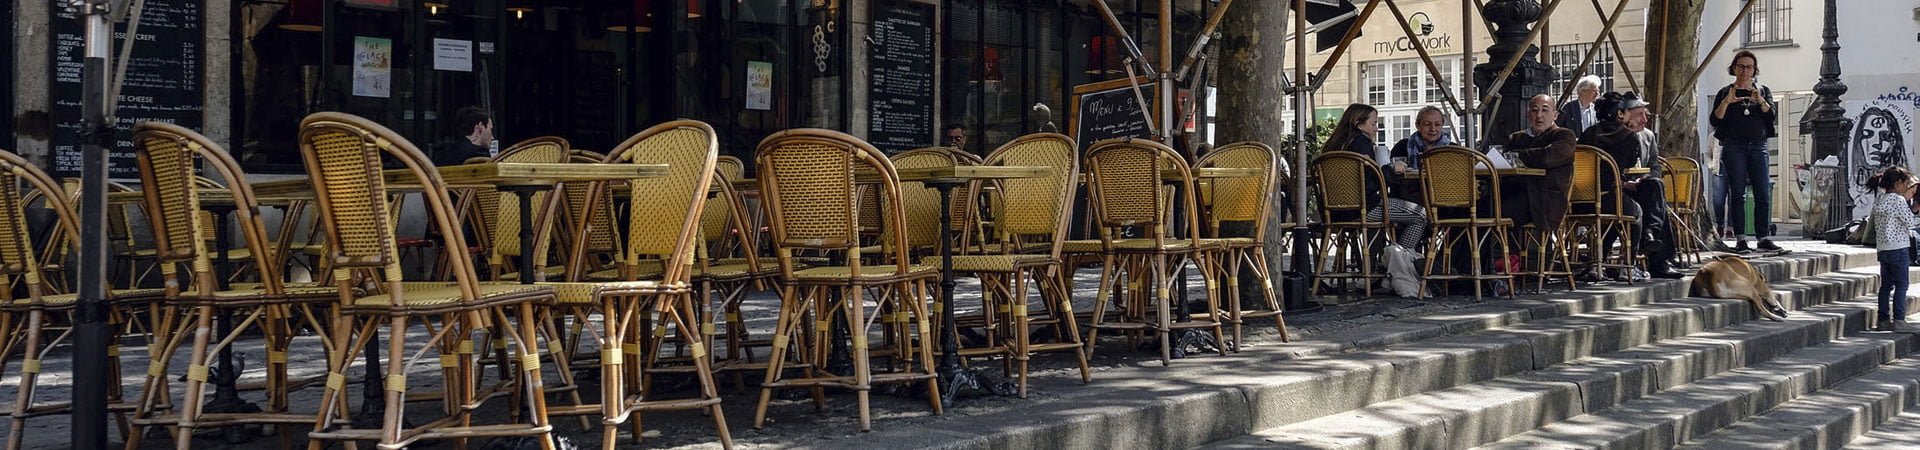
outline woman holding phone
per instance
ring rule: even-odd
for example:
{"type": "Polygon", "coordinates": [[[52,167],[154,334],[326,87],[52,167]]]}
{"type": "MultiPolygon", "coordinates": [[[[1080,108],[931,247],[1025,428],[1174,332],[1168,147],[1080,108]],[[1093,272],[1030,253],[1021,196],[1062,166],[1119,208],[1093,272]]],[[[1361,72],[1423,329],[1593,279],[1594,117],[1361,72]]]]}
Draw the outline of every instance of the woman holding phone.
{"type": "Polygon", "coordinates": [[[1725,222],[1739,235],[1735,250],[1743,253],[1751,251],[1747,243],[1748,235],[1758,240],[1757,249],[1771,252],[1781,250],[1769,238],[1771,227],[1770,218],[1771,202],[1767,140],[1776,136],[1776,113],[1769,89],[1754,80],[1759,72],[1756,56],[1748,51],[1739,51],[1727,70],[1735,78],[1734,82],[1719,90],[1714,97],[1714,109],[1709,121],[1721,146],[1721,165],[1727,177],[1727,208],[1729,219],[1725,222]],[[1743,210],[1745,195],[1744,188],[1752,188],[1755,201],[1751,228],[1747,228],[1748,223],[1743,210]]]}

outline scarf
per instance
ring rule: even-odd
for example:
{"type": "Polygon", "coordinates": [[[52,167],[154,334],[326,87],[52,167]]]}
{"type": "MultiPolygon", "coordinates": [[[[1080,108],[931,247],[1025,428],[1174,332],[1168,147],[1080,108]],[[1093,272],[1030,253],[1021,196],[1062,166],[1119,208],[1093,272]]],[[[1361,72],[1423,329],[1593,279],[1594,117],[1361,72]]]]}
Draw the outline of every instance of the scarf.
{"type": "Polygon", "coordinates": [[[1429,144],[1424,141],[1417,133],[1411,136],[1407,140],[1407,155],[1408,167],[1414,169],[1418,169],[1419,155],[1429,148],[1434,147],[1452,145],[1451,134],[1443,130],[1441,135],[1436,142],[1429,144]]]}

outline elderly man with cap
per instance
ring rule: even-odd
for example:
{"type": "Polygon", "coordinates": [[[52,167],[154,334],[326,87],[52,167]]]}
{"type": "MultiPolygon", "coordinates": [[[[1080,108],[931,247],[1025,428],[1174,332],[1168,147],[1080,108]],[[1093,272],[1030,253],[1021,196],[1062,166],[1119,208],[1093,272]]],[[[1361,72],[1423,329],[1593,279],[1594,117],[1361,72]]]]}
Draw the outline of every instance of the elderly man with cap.
{"type": "MultiPolygon", "coordinates": [[[[1595,102],[1601,121],[1584,133],[1579,142],[1607,151],[1622,168],[1643,167],[1649,169],[1650,175],[1623,175],[1620,189],[1626,194],[1625,213],[1638,217],[1638,227],[1634,232],[1636,246],[1649,254],[1647,271],[1655,278],[1680,278],[1680,274],[1671,269],[1670,262],[1674,255],[1674,234],[1669,224],[1656,137],[1647,127],[1647,104],[1633,92],[1622,94],[1609,93],[1595,102]]],[[[1603,177],[1603,191],[1612,191],[1611,177],[1603,177]]],[[[1610,247],[1614,237],[1608,236],[1606,246],[1610,247]]]]}

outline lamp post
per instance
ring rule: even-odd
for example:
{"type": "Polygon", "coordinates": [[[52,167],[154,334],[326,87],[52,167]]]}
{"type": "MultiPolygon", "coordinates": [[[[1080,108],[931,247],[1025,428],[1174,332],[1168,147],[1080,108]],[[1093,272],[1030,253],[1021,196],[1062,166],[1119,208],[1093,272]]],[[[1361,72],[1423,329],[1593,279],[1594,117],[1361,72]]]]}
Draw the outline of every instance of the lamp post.
{"type": "Polygon", "coordinates": [[[73,0],[62,4],[74,10],[85,25],[82,100],[82,155],[80,215],[81,219],[78,296],[72,332],[74,336],[74,386],[83,388],[74,390],[71,413],[71,443],[75,449],[106,449],[107,389],[100,388],[120,381],[109,377],[107,350],[113,339],[108,310],[106,273],[105,196],[108,150],[114,131],[111,115],[107,72],[113,26],[109,21],[109,5],[124,8],[126,3],[106,0],[73,0]]]}
{"type": "Polygon", "coordinates": [[[1495,25],[1494,44],[1487,49],[1488,61],[1474,67],[1474,84],[1478,90],[1494,89],[1493,84],[1512,57],[1517,54],[1524,54],[1506,81],[1499,86],[1496,99],[1485,105],[1483,121],[1486,132],[1480,137],[1483,144],[1504,145],[1510,132],[1524,128],[1523,113],[1531,97],[1547,92],[1555,76],[1554,68],[1538,61],[1537,55],[1540,50],[1528,39],[1532,30],[1529,25],[1543,18],[1545,11],[1538,0],[1493,0],[1486,3],[1481,12],[1484,18],[1495,25]]]}
{"type": "Polygon", "coordinates": [[[1837,155],[1843,170],[1839,170],[1839,175],[1834,177],[1829,191],[1833,197],[1827,202],[1826,217],[1830,226],[1844,223],[1850,218],[1853,205],[1852,195],[1848,195],[1851,172],[1845,169],[1849,163],[1846,149],[1847,131],[1851,126],[1851,121],[1845,117],[1845,110],[1840,104],[1840,99],[1849,89],[1840,78],[1841,72],[1838,54],[1839,50],[1836,8],[1836,0],[1826,0],[1823,31],[1822,60],[1820,67],[1820,78],[1813,88],[1817,95],[1812,110],[1813,143],[1816,160],[1831,155],[1837,155]]]}

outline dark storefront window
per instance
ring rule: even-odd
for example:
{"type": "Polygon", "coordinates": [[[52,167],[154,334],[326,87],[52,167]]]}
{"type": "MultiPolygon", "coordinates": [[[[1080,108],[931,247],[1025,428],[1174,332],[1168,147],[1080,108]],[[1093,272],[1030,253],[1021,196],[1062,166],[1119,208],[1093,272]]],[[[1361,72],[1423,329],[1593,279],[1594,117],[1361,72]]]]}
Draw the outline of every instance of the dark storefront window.
{"type": "MultiPolygon", "coordinates": [[[[496,138],[503,147],[528,138],[549,135],[566,137],[575,148],[605,152],[641,129],[680,117],[710,122],[722,137],[722,153],[748,158],[758,139],[781,129],[810,126],[845,129],[844,58],[835,53],[827,72],[799,70],[814,65],[809,28],[830,19],[840,31],[844,10],[835,4],[788,0],[581,1],[577,0],[291,0],[285,3],[245,3],[237,18],[234,40],[242,43],[234,119],[242,161],[253,171],[289,173],[302,171],[295,140],[299,119],[315,111],[342,111],[366,117],[390,127],[429,152],[464,134],[449,119],[463,107],[478,107],[494,113],[496,138]],[[833,94],[826,104],[813,101],[815,92],[833,94]],[[748,86],[749,74],[767,78],[762,85],[748,86]]],[[[832,52],[844,52],[844,34],[833,33],[832,52]]]]}
{"type": "MultiPolygon", "coordinates": [[[[15,77],[9,74],[15,74],[12,51],[10,51],[0,52],[0,74],[8,74],[5,82],[0,82],[0,129],[10,130],[9,138],[5,141],[0,143],[0,147],[10,151],[18,151],[15,147],[18,133],[14,123],[14,89],[15,77]]],[[[5,20],[5,25],[0,25],[0,44],[0,48],[13,49],[13,20],[5,20]]],[[[15,18],[13,1],[0,6],[0,17],[15,18]]]]}

